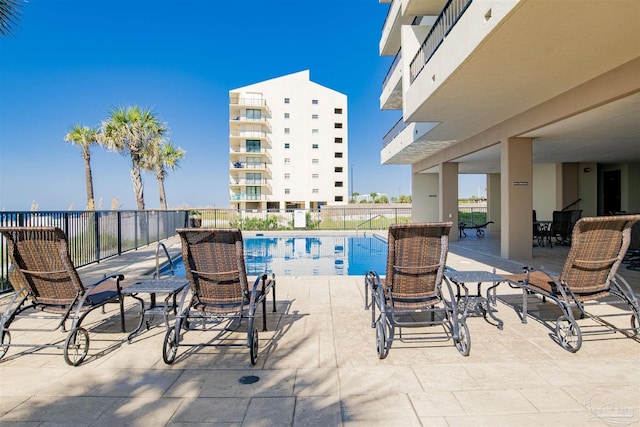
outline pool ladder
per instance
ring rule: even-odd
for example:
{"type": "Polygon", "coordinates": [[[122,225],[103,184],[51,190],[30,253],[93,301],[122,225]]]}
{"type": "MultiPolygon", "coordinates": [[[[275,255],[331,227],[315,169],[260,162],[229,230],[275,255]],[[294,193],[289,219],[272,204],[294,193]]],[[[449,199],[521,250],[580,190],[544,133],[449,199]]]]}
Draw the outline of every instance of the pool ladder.
{"type": "Polygon", "coordinates": [[[162,248],[167,259],[168,259],[170,267],[170,275],[174,277],[174,265],[173,261],[170,256],[166,247],[163,242],[159,242],[157,243],[155,256],[156,254],[156,271],[154,275],[154,278],[159,278],[160,274],[160,265],[159,260],[160,252],[160,248],[162,248]]]}

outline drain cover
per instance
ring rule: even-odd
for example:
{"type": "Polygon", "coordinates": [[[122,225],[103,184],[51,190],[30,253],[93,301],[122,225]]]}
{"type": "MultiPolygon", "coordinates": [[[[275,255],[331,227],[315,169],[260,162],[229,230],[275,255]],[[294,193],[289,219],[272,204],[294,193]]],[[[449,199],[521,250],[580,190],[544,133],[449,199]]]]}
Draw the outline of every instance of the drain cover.
{"type": "Polygon", "coordinates": [[[252,375],[248,375],[250,376],[244,376],[239,379],[239,383],[242,384],[252,384],[258,382],[260,378],[258,376],[252,375]]]}

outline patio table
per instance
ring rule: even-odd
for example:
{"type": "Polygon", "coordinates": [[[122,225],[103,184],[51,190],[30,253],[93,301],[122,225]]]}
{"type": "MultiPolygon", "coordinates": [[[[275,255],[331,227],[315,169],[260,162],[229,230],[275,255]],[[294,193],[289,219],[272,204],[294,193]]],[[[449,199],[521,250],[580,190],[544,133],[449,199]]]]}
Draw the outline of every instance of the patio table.
{"type": "Polygon", "coordinates": [[[154,315],[158,314],[162,314],[166,328],[169,329],[169,321],[168,317],[170,312],[175,311],[177,306],[176,301],[177,294],[187,286],[188,282],[186,278],[180,278],[154,279],[147,279],[139,280],[132,285],[122,289],[122,294],[131,296],[141,302],[142,306],[142,311],[139,323],[134,331],[129,334],[127,339],[129,341],[140,332],[146,316],[151,316],[146,325],[148,330],[150,322],[154,315]],[[145,308],[145,301],[137,295],[141,293],[149,293],[151,300],[149,308],[145,308]],[[163,306],[156,306],[156,294],[166,294],[163,306]]]}
{"type": "Polygon", "coordinates": [[[493,272],[485,271],[460,271],[447,268],[445,271],[445,276],[456,285],[458,301],[463,305],[466,314],[469,310],[475,311],[479,308],[482,313],[483,317],[488,323],[493,324],[501,331],[503,328],[503,321],[495,316],[493,312],[496,311],[490,307],[496,304],[496,289],[500,283],[509,281],[505,278],[495,273],[495,268],[493,272]],[[466,283],[477,283],[477,290],[475,295],[470,295],[466,283]],[[481,287],[483,283],[491,283],[486,292],[486,296],[481,295],[481,287]],[[464,297],[461,293],[461,287],[465,290],[464,297]],[[492,322],[487,319],[488,314],[495,323],[492,322]]]}

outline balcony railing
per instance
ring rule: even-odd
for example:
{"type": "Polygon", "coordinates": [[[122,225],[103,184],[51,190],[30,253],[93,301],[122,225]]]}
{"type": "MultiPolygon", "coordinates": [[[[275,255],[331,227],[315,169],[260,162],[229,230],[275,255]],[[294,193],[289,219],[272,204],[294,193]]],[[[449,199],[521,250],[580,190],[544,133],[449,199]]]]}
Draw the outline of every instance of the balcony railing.
{"type": "Polygon", "coordinates": [[[383,138],[383,148],[385,147],[397,136],[406,128],[407,124],[403,119],[403,117],[401,117],[387,133],[383,138]]]}
{"type": "Polygon", "coordinates": [[[400,48],[393,61],[383,81],[382,86],[383,90],[385,88],[388,81],[390,79],[401,60],[402,59],[402,55],[401,48],[400,48]]]}
{"type": "Polygon", "coordinates": [[[237,162],[230,164],[230,170],[244,169],[259,170],[266,170],[267,168],[267,163],[252,163],[240,162],[237,162]]]}
{"type": "Polygon", "coordinates": [[[417,53],[411,62],[410,67],[410,83],[414,81],[430,59],[440,46],[446,37],[472,2],[472,0],[449,0],[439,15],[417,53]]]}
{"type": "Polygon", "coordinates": [[[254,107],[266,107],[267,105],[265,99],[261,99],[242,97],[230,96],[230,104],[235,105],[247,106],[254,107]]]}

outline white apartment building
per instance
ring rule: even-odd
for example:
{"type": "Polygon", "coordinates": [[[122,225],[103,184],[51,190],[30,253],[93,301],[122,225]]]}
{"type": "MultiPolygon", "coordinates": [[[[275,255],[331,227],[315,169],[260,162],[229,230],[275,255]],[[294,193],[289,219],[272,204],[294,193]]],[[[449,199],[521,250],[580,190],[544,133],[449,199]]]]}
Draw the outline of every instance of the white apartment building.
{"type": "Polygon", "coordinates": [[[232,207],[240,209],[316,209],[328,204],[348,204],[348,131],[347,96],[338,92],[310,81],[309,69],[235,89],[229,91],[230,202],[232,207]]]}
{"type": "MultiPolygon", "coordinates": [[[[538,220],[551,220],[553,212],[568,209],[580,211],[582,216],[594,216],[620,212],[640,212],[640,0],[380,0],[388,9],[379,44],[381,56],[389,57],[390,67],[383,84],[379,105],[386,110],[399,110],[402,116],[382,140],[381,163],[412,165],[412,221],[458,221],[458,174],[486,174],[487,184],[489,230],[500,234],[502,257],[516,259],[532,258],[532,210],[536,211],[538,220]]],[[[449,238],[458,240],[456,226],[449,238]]]]}

